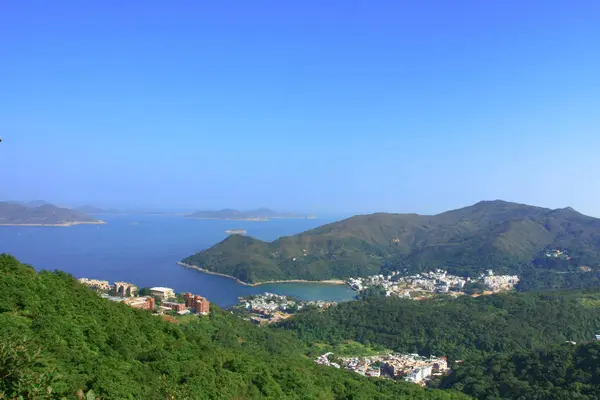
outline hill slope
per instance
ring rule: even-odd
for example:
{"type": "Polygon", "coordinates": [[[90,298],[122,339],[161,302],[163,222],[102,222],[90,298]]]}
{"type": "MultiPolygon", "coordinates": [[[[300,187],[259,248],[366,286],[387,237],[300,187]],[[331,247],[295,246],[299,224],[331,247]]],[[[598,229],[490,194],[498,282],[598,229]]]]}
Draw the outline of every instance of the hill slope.
{"type": "Polygon", "coordinates": [[[600,371],[598,367],[600,343],[590,343],[600,328],[600,291],[579,291],[524,293],[510,293],[477,297],[441,298],[419,301],[395,298],[372,298],[366,301],[347,302],[321,312],[316,310],[305,311],[271,328],[291,330],[309,345],[314,345],[316,354],[337,348],[350,340],[373,346],[379,346],[403,353],[448,355],[454,373],[441,380],[441,387],[457,389],[480,399],[597,399],[600,394],[600,371]],[[580,346],[565,344],[566,340],[584,344],[580,346]],[[458,358],[464,362],[454,364],[458,358]]]}
{"type": "Polygon", "coordinates": [[[24,205],[6,202],[0,202],[0,225],[70,225],[86,223],[102,223],[102,222],[84,213],[66,208],[62,208],[47,204],[36,207],[28,207],[24,205]]]}
{"type": "Polygon", "coordinates": [[[318,366],[302,354],[303,347],[297,339],[287,333],[262,329],[213,306],[208,317],[184,317],[171,324],[147,312],[103,299],[69,275],[61,272],[35,272],[33,268],[20,264],[12,257],[0,254],[0,394],[0,398],[26,398],[45,399],[74,398],[77,391],[93,391],[101,400],[120,399],[278,399],[461,399],[463,395],[453,392],[425,390],[415,385],[401,382],[373,381],[349,372],[318,366]]]}
{"type": "Polygon", "coordinates": [[[283,237],[269,243],[248,237],[231,236],[214,246],[182,261],[209,270],[234,276],[242,281],[251,282],[278,279],[295,279],[318,280],[370,275],[391,270],[405,269],[409,272],[442,267],[448,268],[451,272],[466,275],[473,275],[490,268],[499,273],[520,273],[534,267],[563,271],[568,271],[578,265],[600,267],[600,220],[582,215],[569,208],[554,210],[500,201],[486,201],[464,208],[432,216],[381,213],[356,216],[289,237],[283,237]],[[544,257],[544,251],[555,248],[569,250],[571,260],[549,260],[544,257]]]}
{"type": "Polygon", "coordinates": [[[321,312],[315,311],[303,312],[281,323],[280,327],[294,331],[307,345],[316,342],[337,344],[347,340],[380,345],[402,353],[418,353],[424,355],[447,355],[451,360],[462,359],[467,360],[501,352],[536,349],[569,341],[590,341],[600,329],[600,292],[596,290],[583,291],[508,293],[477,297],[463,296],[457,298],[443,297],[419,301],[389,297],[347,302],[321,312]]]}
{"type": "Polygon", "coordinates": [[[457,388],[479,399],[502,399],[511,398],[548,400],[557,399],[600,399],[600,372],[598,368],[598,357],[600,353],[600,343],[588,343],[579,346],[564,344],[560,346],[553,346],[543,350],[521,351],[495,355],[476,362],[459,365],[449,377],[442,382],[442,387],[457,388]]]}

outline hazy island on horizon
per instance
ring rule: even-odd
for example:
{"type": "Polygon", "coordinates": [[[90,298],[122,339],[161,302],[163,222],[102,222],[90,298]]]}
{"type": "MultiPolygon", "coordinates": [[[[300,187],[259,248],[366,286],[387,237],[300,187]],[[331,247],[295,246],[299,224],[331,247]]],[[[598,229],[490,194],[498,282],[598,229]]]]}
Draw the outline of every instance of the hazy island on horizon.
{"type": "Polygon", "coordinates": [[[242,211],[235,209],[209,210],[196,212],[185,216],[194,219],[206,219],[229,220],[260,221],[267,221],[271,219],[313,219],[317,216],[308,214],[286,213],[277,212],[266,208],[262,208],[248,211],[242,211]]]}
{"type": "Polygon", "coordinates": [[[106,222],[94,218],[84,213],[67,208],[58,207],[48,203],[37,206],[28,206],[21,204],[9,202],[0,202],[0,226],[54,226],[65,227],[83,224],[103,224],[106,222]]]}

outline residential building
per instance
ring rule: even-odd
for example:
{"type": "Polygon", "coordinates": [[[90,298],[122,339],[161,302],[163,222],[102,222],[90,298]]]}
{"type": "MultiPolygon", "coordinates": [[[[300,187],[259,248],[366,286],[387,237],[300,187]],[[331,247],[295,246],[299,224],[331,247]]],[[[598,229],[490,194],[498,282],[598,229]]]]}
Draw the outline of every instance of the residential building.
{"type": "Polygon", "coordinates": [[[201,315],[205,315],[209,314],[210,308],[210,304],[207,299],[204,298],[199,296],[195,296],[195,308],[194,306],[196,313],[197,313],[201,315]]]}
{"type": "Polygon", "coordinates": [[[189,292],[184,294],[184,298],[186,306],[186,307],[190,308],[194,308],[195,298],[193,294],[189,292]]]}
{"type": "Polygon", "coordinates": [[[165,300],[176,297],[174,290],[170,288],[162,287],[154,287],[149,289],[152,296],[156,296],[162,299],[163,300],[165,300]]]}
{"type": "Polygon", "coordinates": [[[133,308],[142,309],[151,311],[154,309],[155,301],[153,297],[147,296],[149,297],[139,297],[129,298],[123,302],[133,308]]]}
{"type": "Polygon", "coordinates": [[[171,311],[178,312],[184,311],[186,308],[186,304],[182,303],[170,302],[163,302],[162,305],[166,307],[169,307],[171,311]]]}
{"type": "Polygon", "coordinates": [[[127,282],[115,282],[111,289],[110,294],[114,296],[123,297],[135,297],[138,291],[137,286],[127,282]]]}
{"type": "Polygon", "coordinates": [[[80,283],[84,284],[93,289],[96,289],[108,292],[111,288],[111,286],[108,281],[104,280],[100,280],[84,278],[80,278],[79,281],[80,283]]]}
{"type": "Polygon", "coordinates": [[[188,292],[184,294],[185,305],[189,308],[193,309],[197,313],[201,315],[207,315],[210,310],[210,304],[208,300],[198,295],[194,295],[188,292]]]}

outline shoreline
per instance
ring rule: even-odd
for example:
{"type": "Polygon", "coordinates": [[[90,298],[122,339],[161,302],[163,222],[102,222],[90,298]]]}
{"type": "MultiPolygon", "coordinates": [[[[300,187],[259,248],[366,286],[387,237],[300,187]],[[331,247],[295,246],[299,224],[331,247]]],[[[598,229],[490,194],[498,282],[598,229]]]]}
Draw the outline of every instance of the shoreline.
{"type": "Polygon", "coordinates": [[[106,224],[106,222],[101,220],[96,221],[78,221],[68,222],[57,224],[46,224],[40,223],[36,224],[30,223],[17,224],[19,223],[5,224],[0,224],[0,226],[19,226],[42,227],[68,227],[76,225],[99,225],[106,224]]]}
{"type": "Polygon", "coordinates": [[[248,283],[243,281],[233,276],[225,274],[207,270],[203,268],[193,265],[188,264],[181,262],[176,263],[187,268],[194,269],[204,273],[221,276],[234,280],[238,283],[247,286],[254,287],[263,285],[267,284],[288,283],[317,283],[322,284],[341,285],[345,285],[345,282],[342,280],[334,280],[336,279],[319,281],[294,279],[292,280],[279,280],[267,281],[255,283],[248,283]]]}

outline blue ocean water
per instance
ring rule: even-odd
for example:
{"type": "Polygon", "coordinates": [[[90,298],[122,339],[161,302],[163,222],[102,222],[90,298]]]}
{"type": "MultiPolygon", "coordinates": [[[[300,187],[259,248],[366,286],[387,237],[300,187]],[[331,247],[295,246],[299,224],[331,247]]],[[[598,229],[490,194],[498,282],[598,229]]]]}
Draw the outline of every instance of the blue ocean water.
{"type": "Polygon", "coordinates": [[[292,296],[306,300],[346,301],[352,299],[355,293],[345,285],[334,285],[310,283],[294,283],[268,284],[252,287],[242,285],[229,278],[206,274],[180,266],[175,263],[187,256],[209,247],[227,237],[226,229],[245,229],[250,236],[269,241],[281,236],[292,235],[334,221],[334,219],[285,219],[265,221],[243,221],[197,220],[171,215],[130,215],[108,216],[97,216],[105,221],[106,225],[80,225],[69,227],[0,227],[0,253],[8,253],[38,269],[54,270],[58,269],[68,272],[78,278],[84,277],[114,281],[129,281],[141,287],[160,286],[172,287],[177,291],[189,291],[206,297],[211,301],[223,307],[228,307],[236,303],[240,296],[268,292],[292,296]]]}

